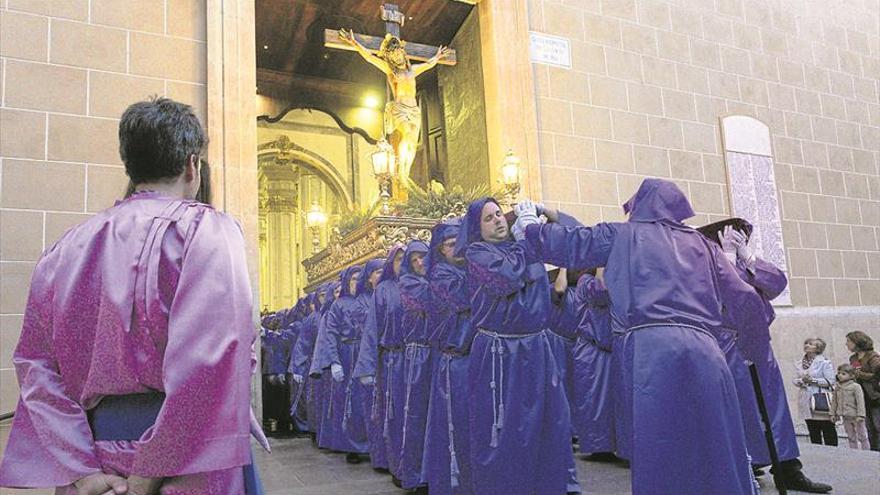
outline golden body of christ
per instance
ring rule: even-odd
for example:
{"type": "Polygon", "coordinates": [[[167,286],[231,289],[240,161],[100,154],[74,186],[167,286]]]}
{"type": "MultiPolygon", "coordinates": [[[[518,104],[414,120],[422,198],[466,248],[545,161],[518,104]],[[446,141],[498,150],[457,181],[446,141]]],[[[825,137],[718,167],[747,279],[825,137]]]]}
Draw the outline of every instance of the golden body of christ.
{"type": "Polygon", "coordinates": [[[373,54],[357,40],[353,31],[339,30],[339,36],[342,41],[350,45],[368,62],[383,72],[386,76],[391,92],[392,100],[386,103],[384,115],[384,131],[397,157],[399,175],[406,185],[410,183],[409,176],[419,138],[421,123],[421,112],[416,99],[416,78],[421,74],[433,68],[451,52],[447,47],[440,46],[434,56],[425,63],[412,65],[405,51],[405,42],[390,34],[385,36],[377,55],[373,54]]]}

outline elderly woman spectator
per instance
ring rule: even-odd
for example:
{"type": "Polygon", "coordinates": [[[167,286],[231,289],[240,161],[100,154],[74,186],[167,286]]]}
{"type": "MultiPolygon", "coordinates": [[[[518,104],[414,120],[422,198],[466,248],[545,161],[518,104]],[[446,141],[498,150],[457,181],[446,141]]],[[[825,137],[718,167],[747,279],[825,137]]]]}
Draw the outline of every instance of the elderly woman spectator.
{"type": "Polygon", "coordinates": [[[830,411],[830,395],[826,401],[821,396],[813,397],[817,394],[830,393],[836,381],[835,370],[831,362],[823,354],[826,348],[826,342],[819,338],[808,338],[804,343],[804,356],[800,362],[796,363],[797,377],[793,383],[799,388],[798,407],[799,415],[806,423],[812,443],[833,446],[838,446],[838,438],[835,425],[831,420],[830,411]]]}
{"type": "Polygon", "coordinates": [[[850,358],[850,364],[854,369],[855,380],[863,388],[866,407],[866,423],[871,450],[880,451],[880,354],[874,351],[873,339],[862,331],[853,331],[846,335],[846,346],[853,353],[850,358]]]}

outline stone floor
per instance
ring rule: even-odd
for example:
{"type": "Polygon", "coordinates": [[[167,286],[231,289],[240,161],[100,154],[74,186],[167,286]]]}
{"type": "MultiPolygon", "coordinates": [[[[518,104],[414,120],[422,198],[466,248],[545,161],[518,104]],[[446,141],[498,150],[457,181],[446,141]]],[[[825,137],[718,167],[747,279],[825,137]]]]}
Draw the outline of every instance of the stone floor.
{"type": "MultiPolygon", "coordinates": [[[[268,495],[401,495],[405,493],[392,485],[389,476],[374,472],[367,463],[347,465],[342,454],[334,454],[314,448],[308,439],[272,439],[273,451],[271,455],[261,451],[257,453],[257,463],[268,495]]],[[[873,452],[855,451],[842,446],[837,448],[812,445],[802,439],[801,446],[805,472],[814,479],[832,484],[836,495],[863,495],[880,493],[880,454],[873,452]]],[[[584,493],[598,495],[631,494],[629,471],[620,465],[599,464],[578,460],[577,466],[584,493]]],[[[762,495],[777,494],[769,475],[761,479],[762,495]]]]}
{"type": "MultiPolygon", "coordinates": [[[[367,463],[356,465],[345,464],[343,454],[333,454],[314,448],[308,439],[272,440],[273,452],[269,455],[255,445],[256,460],[268,495],[401,495],[405,493],[392,485],[388,476],[374,472],[367,463]]],[[[855,451],[842,446],[836,448],[812,445],[801,439],[802,459],[809,477],[832,484],[835,488],[833,495],[880,495],[880,454],[873,452],[855,451]]],[[[578,460],[577,465],[584,494],[607,495],[631,494],[629,471],[619,465],[599,464],[578,460]]],[[[52,490],[12,490],[0,488],[0,495],[51,495],[52,490]]],[[[761,479],[762,495],[777,495],[771,479],[767,475],[761,479]]]]}

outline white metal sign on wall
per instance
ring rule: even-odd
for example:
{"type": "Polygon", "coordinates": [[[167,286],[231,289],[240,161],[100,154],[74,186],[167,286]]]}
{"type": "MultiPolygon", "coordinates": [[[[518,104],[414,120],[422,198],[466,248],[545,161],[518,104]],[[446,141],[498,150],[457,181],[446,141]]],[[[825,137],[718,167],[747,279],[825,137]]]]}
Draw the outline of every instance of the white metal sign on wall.
{"type": "Polygon", "coordinates": [[[571,48],[569,39],[536,32],[530,32],[530,59],[532,62],[570,69],[572,65],[571,58],[571,48]]]}

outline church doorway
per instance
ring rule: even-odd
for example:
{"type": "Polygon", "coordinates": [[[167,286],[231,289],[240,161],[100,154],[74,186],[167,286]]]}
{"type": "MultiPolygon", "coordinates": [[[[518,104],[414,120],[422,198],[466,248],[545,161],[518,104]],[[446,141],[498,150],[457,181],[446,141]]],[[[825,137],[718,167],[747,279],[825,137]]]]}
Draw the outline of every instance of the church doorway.
{"type": "Polygon", "coordinates": [[[394,129],[416,130],[408,138],[414,149],[408,176],[387,182],[397,204],[408,199],[407,190],[434,191],[473,189],[490,183],[489,151],[487,145],[486,112],[480,41],[480,15],[473,3],[444,0],[401,0],[393,4],[353,0],[264,0],[256,2],[257,122],[257,149],[259,172],[260,270],[260,308],[272,312],[292,306],[310,283],[302,263],[316,252],[334,244],[369,217],[380,213],[380,186],[374,171],[374,157],[387,135],[390,145],[395,147],[394,129]],[[393,37],[400,40],[411,67],[418,72],[420,64],[430,64],[442,45],[453,49],[431,67],[422,66],[411,96],[402,81],[379,69],[374,59],[393,37]],[[361,50],[339,38],[341,29],[353,32],[361,50]],[[322,223],[309,225],[309,213],[319,211],[322,223]],[[412,190],[401,184],[409,180],[412,190]]]}

